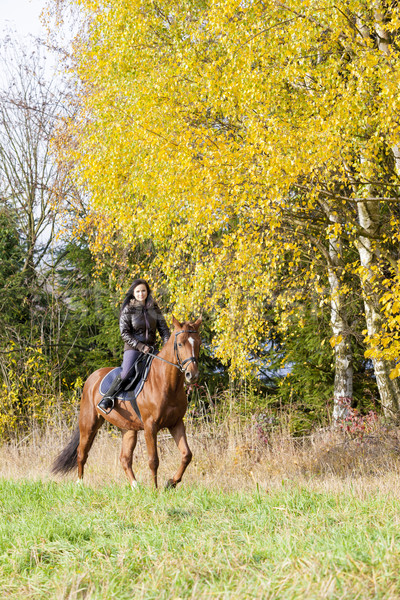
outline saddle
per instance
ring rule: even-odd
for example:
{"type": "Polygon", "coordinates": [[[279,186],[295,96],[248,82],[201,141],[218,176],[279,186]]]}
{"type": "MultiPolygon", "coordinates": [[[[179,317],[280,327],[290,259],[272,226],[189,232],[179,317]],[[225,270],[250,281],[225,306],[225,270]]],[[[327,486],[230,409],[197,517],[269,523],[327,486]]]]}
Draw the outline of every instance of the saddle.
{"type": "MultiPolygon", "coordinates": [[[[142,390],[148,376],[151,366],[154,357],[144,354],[133,364],[132,372],[125,384],[118,392],[115,397],[119,400],[124,401],[129,401],[137,414],[141,418],[139,410],[137,406],[136,399],[139,394],[142,390]]],[[[122,369],[121,367],[116,367],[105,376],[102,380],[99,387],[99,392],[104,396],[108,391],[115,377],[121,373],[122,369]]]]}

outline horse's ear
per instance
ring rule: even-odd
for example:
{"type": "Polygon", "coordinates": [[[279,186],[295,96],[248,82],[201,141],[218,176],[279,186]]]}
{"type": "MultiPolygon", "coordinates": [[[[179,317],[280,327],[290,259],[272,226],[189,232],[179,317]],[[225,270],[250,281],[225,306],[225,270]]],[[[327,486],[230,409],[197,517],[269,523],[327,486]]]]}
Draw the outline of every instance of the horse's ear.
{"type": "Polygon", "coordinates": [[[200,316],[193,324],[193,326],[196,330],[196,332],[199,328],[202,322],[202,317],[200,316]]]}
{"type": "Polygon", "coordinates": [[[182,325],[174,316],[173,314],[172,316],[172,324],[173,324],[175,328],[180,328],[181,330],[183,326],[182,325]]]}

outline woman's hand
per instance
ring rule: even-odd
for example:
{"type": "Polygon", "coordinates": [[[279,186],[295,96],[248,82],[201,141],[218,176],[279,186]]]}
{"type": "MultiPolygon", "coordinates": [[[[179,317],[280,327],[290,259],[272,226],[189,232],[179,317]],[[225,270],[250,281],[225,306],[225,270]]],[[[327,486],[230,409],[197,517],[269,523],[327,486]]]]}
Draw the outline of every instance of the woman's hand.
{"type": "Polygon", "coordinates": [[[150,352],[151,348],[145,344],[141,343],[143,342],[138,342],[137,345],[137,349],[141,352],[146,354],[150,352]]]}

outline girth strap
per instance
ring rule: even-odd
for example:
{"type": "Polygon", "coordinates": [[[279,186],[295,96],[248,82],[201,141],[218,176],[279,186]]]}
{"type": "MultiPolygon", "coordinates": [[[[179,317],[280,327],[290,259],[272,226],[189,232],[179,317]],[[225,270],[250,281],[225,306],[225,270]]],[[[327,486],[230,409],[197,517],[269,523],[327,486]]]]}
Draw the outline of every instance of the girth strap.
{"type": "Polygon", "coordinates": [[[140,421],[143,422],[139,408],[137,402],[136,397],[134,398],[130,398],[129,400],[132,406],[140,421]]]}

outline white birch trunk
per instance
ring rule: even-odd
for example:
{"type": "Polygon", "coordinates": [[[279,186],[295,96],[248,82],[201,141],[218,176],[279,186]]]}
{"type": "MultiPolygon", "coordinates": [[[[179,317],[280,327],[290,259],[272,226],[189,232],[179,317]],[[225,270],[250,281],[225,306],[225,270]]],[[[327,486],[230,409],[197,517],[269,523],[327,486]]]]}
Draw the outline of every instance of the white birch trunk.
{"type": "MultiPolygon", "coordinates": [[[[329,240],[329,248],[328,277],[330,286],[331,306],[331,326],[333,335],[337,340],[334,347],[335,359],[334,397],[333,419],[334,423],[347,416],[350,408],[353,396],[353,360],[351,346],[348,334],[348,326],[345,317],[345,309],[343,305],[343,297],[341,289],[341,265],[342,247],[340,234],[334,234],[329,240]]],[[[324,209],[327,214],[329,219],[332,224],[339,222],[338,218],[330,211],[328,206],[324,205],[324,209]]]]}
{"type": "MultiPolygon", "coordinates": [[[[382,316],[379,309],[378,299],[373,289],[373,282],[376,275],[373,270],[374,254],[371,237],[359,236],[357,244],[362,269],[361,282],[363,293],[367,330],[369,336],[379,335],[382,330],[382,316]]],[[[392,418],[397,418],[399,409],[400,393],[400,384],[398,379],[391,380],[389,375],[394,366],[394,362],[378,358],[374,358],[373,364],[381,401],[385,416],[392,418]]],[[[368,236],[373,236],[377,233],[379,225],[379,202],[358,200],[357,204],[359,223],[368,236]]]]}
{"type": "Polygon", "coordinates": [[[346,330],[346,323],[342,315],[342,303],[340,289],[340,282],[334,269],[329,268],[328,272],[331,294],[331,325],[333,334],[338,341],[336,343],[334,347],[335,359],[335,367],[334,390],[333,396],[334,400],[333,415],[333,421],[344,418],[348,415],[348,410],[351,405],[353,394],[353,377],[352,354],[350,343],[346,330]]]}
{"type": "MultiPolygon", "coordinates": [[[[380,335],[382,327],[382,316],[379,309],[379,303],[373,288],[374,273],[373,269],[374,251],[371,238],[378,233],[380,223],[379,202],[358,200],[357,205],[359,222],[367,236],[360,235],[357,244],[361,264],[363,271],[361,278],[361,282],[363,293],[367,330],[369,336],[380,335]]],[[[400,394],[400,384],[398,379],[391,380],[389,375],[395,364],[390,361],[379,359],[372,359],[382,407],[386,416],[390,418],[398,418],[400,394]]],[[[388,57],[390,53],[390,36],[386,30],[384,20],[385,8],[380,0],[375,0],[372,6],[375,20],[375,30],[379,50],[388,57]]],[[[398,173],[400,168],[400,155],[399,146],[395,145],[392,149],[395,163],[395,167],[398,173]]],[[[361,27],[361,31],[365,39],[371,38],[371,33],[363,23],[361,18],[357,22],[361,27]]],[[[370,196],[374,196],[372,189],[370,196]]]]}

